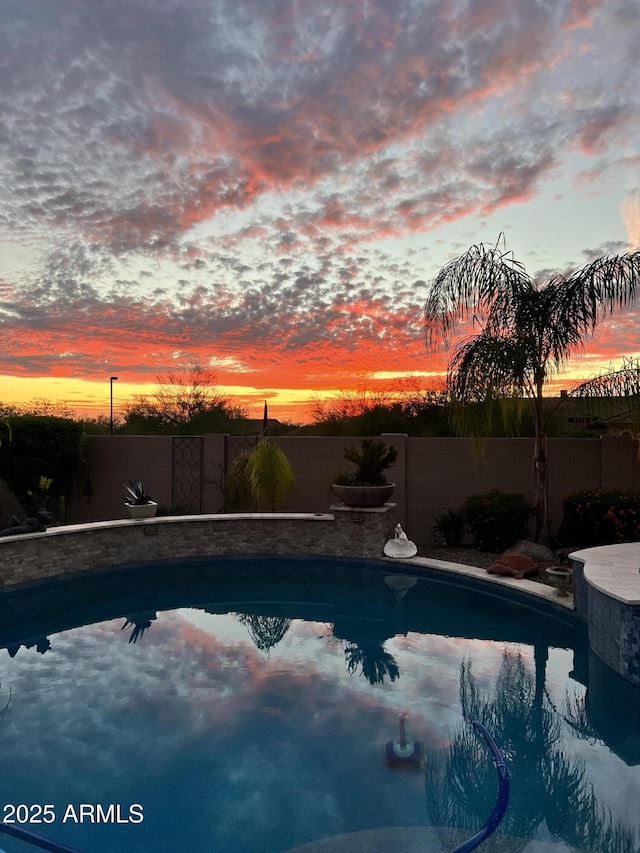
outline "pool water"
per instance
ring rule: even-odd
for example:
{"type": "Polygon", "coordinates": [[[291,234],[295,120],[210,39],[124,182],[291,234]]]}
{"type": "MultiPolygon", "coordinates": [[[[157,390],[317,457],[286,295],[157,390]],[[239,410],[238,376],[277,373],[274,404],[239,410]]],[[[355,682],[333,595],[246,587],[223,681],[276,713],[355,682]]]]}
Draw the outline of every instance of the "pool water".
{"type": "MultiPolygon", "coordinates": [[[[317,843],[317,850],[373,849],[373,844],[409,838],[423,850],[446,851],[474,833],[491,813],[498,783],[487,747],[464,719],[464,713],[482,720],[505,753],[511,776],[511,799],[504,821],[483,850],[637,852],[640,848],[637,813],[640,796],[640,698],[590,655],[581,628],[566,614],[555,615],[484,595],[477,586],[422,577],[402,596],[385,583],[390,564],[253,558],[129,568],[0,595],[0,671],[1,795],[5,818],[46,817],[46,822],[19,825],[82,851],[256,851],[278,853],[317,843]],[[421,744],[425,768],[389,768],[385,761],[386,744],[397,736],[399,714],[407,713],[407,735],[421,744]],[[45,812],[11,811],[11,806],[50,806],[45,812]],[[334,848],[319,844],[333,837],[334,848]]],[[[25,843],[0,835],[1,851],[26,851],[25,843]]]]}

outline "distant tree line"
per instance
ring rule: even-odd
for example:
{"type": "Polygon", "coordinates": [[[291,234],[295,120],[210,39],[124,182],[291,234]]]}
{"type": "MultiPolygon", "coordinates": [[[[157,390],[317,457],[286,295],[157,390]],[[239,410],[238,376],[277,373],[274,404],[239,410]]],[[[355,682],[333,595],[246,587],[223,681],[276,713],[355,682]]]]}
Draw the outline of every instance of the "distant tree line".
{"type": "Polygon", "coordinates": [[[138,395],[124,405],[122,417],[117,430],[118,434],[195,434],[244,431],[248,420],[245,410],[235,403],[216,386],[216,372],[203,368],[199,363],[192,363],[185,370],[158,377],[156,389],[152,395],[138,395]]]}

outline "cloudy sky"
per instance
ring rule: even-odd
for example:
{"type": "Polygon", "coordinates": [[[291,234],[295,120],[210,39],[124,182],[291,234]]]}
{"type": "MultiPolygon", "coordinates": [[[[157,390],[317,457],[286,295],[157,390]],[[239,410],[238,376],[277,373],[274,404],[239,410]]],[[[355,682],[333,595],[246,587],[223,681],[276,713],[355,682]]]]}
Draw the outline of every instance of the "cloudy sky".
{"type": "MultiPolygon", "coordinates": [[[[504,231],[508,246],[534,276],[579,266],[596,256],[640,247],[640,4],[635,0],[28,0],[0,0],[0,325],[0,402],[46,396],[98,414],[108,413],[109,375],[119,376],[116,398],[120,400],[195,359],[217,370],[218,381],[258,416],[267,397],[273,417],[303,416],[310,398],[442,369],[444,356],[428,357],[421,336],[421,315],[430,281],[441,266],[476,242],[494,243],[504,231]]],[[[635,317],[605,328],[588,348],[588,372],[639,349],[635,317]]]]}

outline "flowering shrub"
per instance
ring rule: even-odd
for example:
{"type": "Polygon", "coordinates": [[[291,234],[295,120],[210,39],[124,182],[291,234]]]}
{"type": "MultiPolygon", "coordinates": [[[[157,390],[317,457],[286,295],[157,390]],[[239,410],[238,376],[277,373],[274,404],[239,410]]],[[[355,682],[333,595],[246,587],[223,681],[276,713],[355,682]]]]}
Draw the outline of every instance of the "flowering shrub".
{"type": "Polygon", "coordinates": [[[470,496],[464,500],[463,508],[468,526],[475,539],[475,545],[481,550],[500,552],[527,536],[528,522],[534,509],[523,495],[499,492],[494,490],[488,494],[470,496]]]}
{"type": "Polygon", "coordinates": [[[590,490],[571,494],[563,499],[563,518],[559,533],[559,538],[563,545],[589,546],[602,545],[640,540],[640,494],[617,490],[590,490]]]}

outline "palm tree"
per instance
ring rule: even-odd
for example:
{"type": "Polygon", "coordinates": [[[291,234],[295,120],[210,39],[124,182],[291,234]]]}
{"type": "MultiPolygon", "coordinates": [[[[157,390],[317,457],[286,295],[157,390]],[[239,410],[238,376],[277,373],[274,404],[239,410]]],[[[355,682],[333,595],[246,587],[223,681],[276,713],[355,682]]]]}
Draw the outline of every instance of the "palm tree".
{"type": "Polygon", "coordinates": [[[392,683],[399,677],[399,667],[394,657],[385,650],[383,643],[372,642],[368,643],[359,643],[352,640],[344,650],[347,669],[350,675],[358,674],[364,677],[371,685],[382,684],[388,675],[392,683]]]}
{"type": "Polygon", "coordinates": [[[548,500],[547,415],[543,406],[543,395],[547,381],[587,339],[605,316],[630,304],[640,283],[640,251],[598,259],[567,275],[558,273],[541,283],[529,276],[521,263],[499,247],[500,240],[496,246],[477,245],[448,263],[436,276],[424,311],[426,347],[433,352],[441,344],[447,345],[458,322],[472,319],[479,332],[464,339],[454,347],[447,369],[447,384],[456,415],[458,431],[473,437],[482,437],[492,402],[528,398],[532,404],[535,436],[534,452],[536,541],[550,541],[548,522],[548,500]]]}

